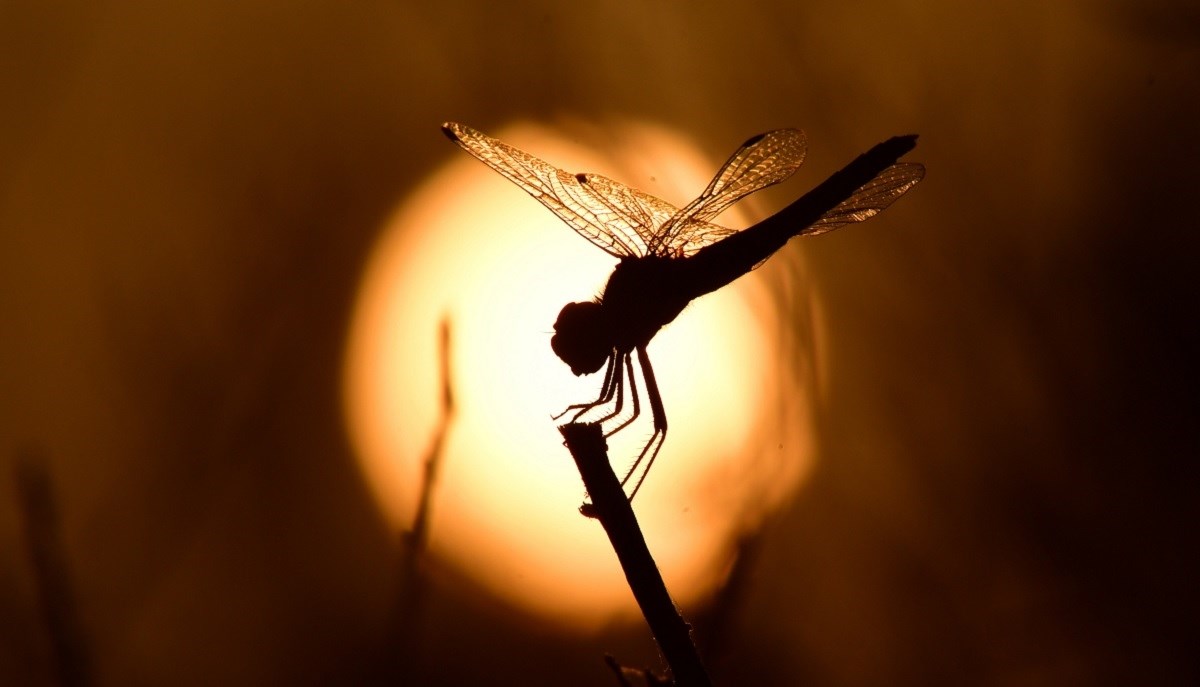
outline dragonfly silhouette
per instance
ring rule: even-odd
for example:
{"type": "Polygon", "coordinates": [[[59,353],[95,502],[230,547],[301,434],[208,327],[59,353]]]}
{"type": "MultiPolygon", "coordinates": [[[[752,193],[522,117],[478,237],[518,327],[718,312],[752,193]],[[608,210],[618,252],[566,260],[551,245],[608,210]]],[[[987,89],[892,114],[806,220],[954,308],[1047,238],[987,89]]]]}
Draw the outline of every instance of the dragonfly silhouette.
{"type": "Polygon", "coordinates": [[[557,318],[551,348],[578,376],[606,369],[598,399],[568,407],[560,416],[574,410],[573,422],[592,409],[611,407],[597,422],[604,423],[620,416],[627,379],[633,412],[605,434],[609,436],[629,425],[641,413],[631,356],[636,352],[653,418],[653,434],[622,480],[626,487],[640,467],[644,467],[629,496],[634,498],[665,439],[667,420],[646,348],[658,330],[674,319],[691,300],[717,289],[757,267],[793,237],[815,235],[877,215],[924,177],[922,164],[896,162],[916,145],[916,135],[895,137],[875,146],[783,210],[741,232],[709,222],[744,196],[787,179],[802,165],[806,151],[805,134],[797,129],[780,129],[751,137],[728,159],[698,198],[682,208],[598,174],[572,174],[460,123],[445,123],[441,129],[449,139],[536,198],[582,236],[619,261],[600,296],[590,302],[566,304],[557,318]]]}

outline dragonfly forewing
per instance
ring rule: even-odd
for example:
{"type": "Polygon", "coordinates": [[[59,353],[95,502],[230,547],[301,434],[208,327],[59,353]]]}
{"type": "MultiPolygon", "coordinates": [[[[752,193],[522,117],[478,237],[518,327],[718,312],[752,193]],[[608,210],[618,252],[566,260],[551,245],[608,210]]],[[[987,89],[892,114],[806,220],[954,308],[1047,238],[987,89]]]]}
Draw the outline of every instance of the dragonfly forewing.
{"type": "Polygon", "coordinates": [[[601,175],[592,173],[577,175],[579,180],[621,215],[637,220],[631,223],[631,229],[637,233],[640,240],[636,255],[643,256],[648,254],[648,246],[665,223],[678,213],[679,209],[664,200],[601,175]]]}
{"type": "Polygon", "coordinates": [[[530,154],[464,125],[450,122],[443,125],[443,132],[463,149],[517,185],[550,210],[582,236],[609,254],[617,258],[647,255],[646,238],[654,229],[645,225],[647,221],[665,213],[664,209],[638,201],[646,195],[607,178],[602,182],[589,181],[589,175],[568,173],[530,154]]]}

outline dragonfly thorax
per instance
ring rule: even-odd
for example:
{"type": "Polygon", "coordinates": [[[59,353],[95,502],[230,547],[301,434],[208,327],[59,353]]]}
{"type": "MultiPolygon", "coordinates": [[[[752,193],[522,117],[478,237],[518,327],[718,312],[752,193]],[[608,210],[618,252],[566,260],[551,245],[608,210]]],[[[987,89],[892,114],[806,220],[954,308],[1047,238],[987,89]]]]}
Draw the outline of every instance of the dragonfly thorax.
{"type": "Polygon", "coordinates": [[[599,302],[570,302],[562,308],[554,326],[555,332],[551,339],[551,348],[571,369],[574,374],[582,375],[596,372],[605,364],[614,349],[605,309],[599,302]]]}

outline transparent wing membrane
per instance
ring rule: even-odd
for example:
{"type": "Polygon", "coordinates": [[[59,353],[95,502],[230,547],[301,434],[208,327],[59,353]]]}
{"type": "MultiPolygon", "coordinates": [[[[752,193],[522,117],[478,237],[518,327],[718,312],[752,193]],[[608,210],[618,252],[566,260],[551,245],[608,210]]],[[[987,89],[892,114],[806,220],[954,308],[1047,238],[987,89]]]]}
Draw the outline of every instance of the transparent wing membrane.
{"type": "Polygon", "coordinates": [[[872,180],[857,190],[847,199],[797,235],[810,236],[827,232],[847,224],[865,221],[881,212],[923,179],[925,171],[924,166],[918,163],[897,163],[887,168],[872,180]]]}
{"type": "Polygon", "coordinates": [[[674,206],[599,175],[573,174],[563,171],[536,157],[464,125],[449,122],[442,127],[448,137],[469,153],[517,185],[553,212],[582,236],[616,258],[647,255],[647,237],[652,236],[659,225],[676,212],[674,206]]]}
{"type": "Polygon", "coordinates": [[[780,129],[756,136],[745,142],[724,164],[700,196],[675,214],[647,247],[652,253],[661,255],[688,254],[734,232],[708,223],[722,212],[749,194],[786,180],[802,165],[806,154],[806,140],[803,131],[796,129],[780,129]]]}
{"type": "Polygon", "coordinates": [[[637,233],[641,241],[639,255],[646,255],[645,249],[653,240],[655,235],[665,223],[678,212],[677,208],[669,203],[654,196],[624,185],[616,181],[598,174],[584,174],[581,181],[597,195],[616,207],[629,218],[635,218],[638,222],[631,222],[631,229],[637,233]]]}

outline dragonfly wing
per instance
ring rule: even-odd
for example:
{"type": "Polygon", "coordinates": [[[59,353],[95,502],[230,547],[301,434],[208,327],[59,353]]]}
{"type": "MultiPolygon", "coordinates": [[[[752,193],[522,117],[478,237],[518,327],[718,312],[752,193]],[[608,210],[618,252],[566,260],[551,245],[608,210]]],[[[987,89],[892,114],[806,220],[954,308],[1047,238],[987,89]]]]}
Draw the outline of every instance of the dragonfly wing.
{"type": "Polygon", "coordinates": [[[818,220],[797,235],[804,236],[816,235],[830,231],[846,224],[861,222],[878,214],[922,180],[925,173],[924,165],[917,163],[897,163],[887,168],[868,183],[859,188],[847,199],[825,214],[818,220]]]}
{"type": "Polygon", "coordinates": [[[553,166],[543,160],[462,124],[445,123],[442,131],[453,141],[469,153],[517,185],[553,212],[582,236],[616,258],[647,255],[646,236],[653,235],[655,228],[664,221],[656,219],[670,208],[669,218],[675,209],[664,202],[599,175],[571,174],[553,166]]]}
{"type": "Polygon", "coordinates": [[[680,230],[675,244],[672,249],[675,253],[684,257],[689,257],[704,247],[740,231],[715,224],[696,220],[690,220],[680,230]]]}
{"type": "Polygon", "coordinates": [[[596,195],[617,208],[619,213],[638,221],[629,223],[630,229],[638,234],[644,252],[662,226],[679,212],[678,208],[659,198],[598,174],[582,174],[582,180],[586,185],[594,190],[596,195]]]}
{"type": "Polygon", "coordinates": [[[761,134],[746,141],[724,164],[700,196],[681,210],[665,224],[648,247],[654,254],[669,254],[696,250],[727,234],[715,235],[705,234],[710,220],[747,195],[787,179],[802,165],[806,152],[806,140],[803,131],[796,129],[780,129],[761,134]]]}

